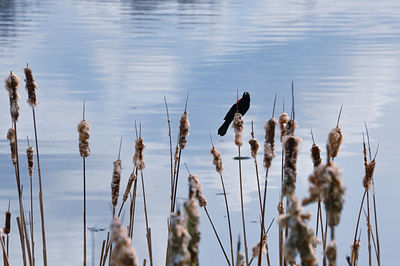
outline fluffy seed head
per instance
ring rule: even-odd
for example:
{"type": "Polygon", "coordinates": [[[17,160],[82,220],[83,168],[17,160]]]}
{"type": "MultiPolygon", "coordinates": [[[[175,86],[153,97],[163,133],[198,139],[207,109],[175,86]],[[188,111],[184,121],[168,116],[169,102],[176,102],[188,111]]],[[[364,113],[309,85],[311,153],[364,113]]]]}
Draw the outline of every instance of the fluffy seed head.
{"type": "Polygon", "coordinates": [[[284,177],[282,189],[283,196],[294,194],[296,186],[297,168],[297,159],[299,151],[300,150],[299,145],[302,141],[301,138],[293,136],[287,136],[284,140],[285,159],[284,164],[284,177]]]}
{"type": "Polygon", "coordinates": [[[257,243],[252,249],[253,258],[254,258],[258,257],[260,249],[260,245],[261,246],[261,250],[262,254],[266,254],[266,247],[268,240],[268,239],[266,234],[264,234],[261,242],[257,243]]]}
{"type": "Polygon", "coordinates": [[[311,155],[314,167],[318,167],[321,163],[322,161],[320,153],[320,151],[319,147],[315,144],[313,144],[311,150],[311,155]]]}
{"type": "Polygon", "coordinates": [[[78,125],[77,129],[79,134],[79,148],[81,157],[87,158],[90,154],[89,140],[90,136],[90,125],[84,118],[78,125]]]}
{"type": "Polygon", "coordinates": [[[332,240],[329,244],[326,252],[329,263],[329,266],[336,266],[337,252],[337,242],[334,240],[332,240]]]}
{"type": "Polygon", "coordinates": [[[12,159],[13,164],[16,165],[17,161],[17,157],[16,152],[17,152],[16,147],[17,147],[16,138],[16,133],[14,129],[12,128],[10,128],[7,133],[7,138],[10,142],[11,157],[12,159]]]}
{"type": "Polygon", "coordinates": [[[27,153],[28,167],[29,174],[32,178],[33,174],[34,162],[34,148],[31,146],[27,148],[26,153],[27,153]]]}
{"type": "Polygon", "coordinates": [[[188,248],[189,242],[191,237],[187,230],[186,225],[180,214],[181,213],[172,213],[170,219],[170,230],[168,238],[170,250],[169,255],[168,261],[168,265],[183,266],[190,265],[190,254],[188,248]]]}
{"type": "Polygon", "coordinates": [[[191,255],[191,265],[199,265],[198,258],[200,238],[200,232],[199,228],[200,224],[200,214],[197,203],[194,197],[192,197],[184,203],[184,207],[186,212],[186,226],[189,234],[191,238],[188,245],[188,249],[191,255]]]}
{"type": "Polygon", "coordinates": [[[285,130],[285,135],[288,136],[293,136],[298,125],[296,121],[292,119],[291,119],[286,123],[285,130]]]}
{"type": "Polygon", "coordinates": [[[254,138],[253,138],[249,140],[249,142],[251,149],[251,155],[255,160],[256,158],[258,153],[259,145],[258,140],[254,138]]]}
{"type": "Polygon", "coordinates": [[[134,163],[137,168],[143,170],[146,166],[144,159],[143,151],[145,147],[144,141],[142,137],[139,137],[136,141],[135,146],[134,163]]]}
{"type": "Polygon", "coordinates": [[[35,82],[31,68],[27,67],[24,70],[25,75],[26,79],[25,78],[27,93],[28,91],[28,98],[27,102],[33,107],[37,105],[38,104],[36,95],[37,83],[35,82]]]}
{"type": "Polygon", "coordinates": [[[285,131],[286,125],[289,121],[290,119],[289,115],[285,112],[284,112],[280,115],[279,120],[279,122],[281,134],[280,141],[281,139],[281,143],[283,140],[283,136],[285,135],[285,131]]]}
{"type": "Polygon", "coordinates": [[[184,149],[187,143],[187,138],[189,134],[190,126],[188,115],[187,111],[185,111],[182,116],[180,120],[180,127],[179,140],[179,144],[181,149],[184,149]]]}
{"type": "Polygon", "coordinates": [[[131,189],[133,183],[137,178],[137,177],[134,172],[132,172],[128,181],[125,192],[123,197],[123,201],[126,201],[129,195],[129,193],[131,189]]]}
{"type": "Polygon", "coordinates": [[[334,128],[330,131],[328,139],[328,144],[329,154],[330,158],[335,158],[337,155],[340,149],[343,139],[343,133],[342,133],[340,128],[339,127],[335,127],[337,128],[334,128]]]}
{"type": "Polygon", "coordinates": [[[111,228],[111,239],[114,244],[111,255],[111,261],[110,266],[139,266],[139,261],[136,255],[135,249],[132,246],[131,239],[127,235],[125,227],[121,223],[120,219],[116,217],[113,217],[111,228]]]}
{"type": "Polygon", "coordinates": [[[264,155],[264,166],[267,168],[271,167],[272,159],[276,156],[274,152],[275,148],[275,128],[277,123],[278,123],[276,119],[272,118],[266,122],[265,127],[266,132],[265,136],[264,155]]]}
{"type": "Polygon", "coordinates": [[[235,144],[238,146],[242,146],[243,144],[243,130],[244,122],[242,119],[242,115],[239,113],[235,113],[233,124],[232,126],[233,126],[235,133],[235,144]]]}
{"type": "Polygon", "coordinates": [[[363,180],[363,185],[365,189],[373,190],[373,176],[376,163],[375,159],[372,160],[372,161],[366,164],[366,172],[365,176],[363,180]]]}
{"type": "Polygon", "coordinates": [[[213,163],[215,166],[218,173],[222,174],[224,168],[223,167],[222,159],[222,155],[220,151],[219,151],[214,147],[212,147],[211,152],[211,153],[213,156],[213,163]]]}
{"type": "Polygon", "coordinates": [[[207,206],[207,200],[202,191],[202,185],[199,180],[197,175],[191,174],[190,174],[188,178],[189,184],[189,194],[190,198],[195,197],[199,202],[200,207],[207,206]]]}
{"type": "Polygon", "coordinates": [[[19,115],[19,109],[18,100],[20,96],[17,91],[19,86],[20,80],[20,78],[16,75],[12,71],[6,80],[6,89],[7,89],[9,93],[10,107],[10,112],[13,122],[17,122],[19,115]]]}
{"type": "Polygon", "coordinates": [[[113,174],[111,186],[112,196],[112,203],[115,209],[116,205],[117,206],[119,194],[120,186],[121,175],[122,167],[122,162],[121,160],[117,160],[113,162],[114,165],[113,174]]]}

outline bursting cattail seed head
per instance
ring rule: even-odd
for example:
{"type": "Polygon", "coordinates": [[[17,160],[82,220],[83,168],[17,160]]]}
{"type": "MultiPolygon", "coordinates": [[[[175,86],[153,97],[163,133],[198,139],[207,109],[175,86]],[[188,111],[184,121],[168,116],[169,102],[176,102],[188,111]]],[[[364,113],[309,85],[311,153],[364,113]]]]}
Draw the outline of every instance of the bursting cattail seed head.
{"type": "Polygon", "coordinates": [[[334,240],[332,240],[327,247],[327,249],[326,254],[329,262],[329,266],[336,266],[337,252],[337,242],[334,240]]]}
{"type": "Polygon", "coordinates": [[[233,126],[235,133],[235,144],[238,146],[242,146],[243,144],[243,130],[244,122],[242,119],[242,115],[239,113],[235,113],[233,124],[233,126]]]}
{"type": "Polygon", "coordinates": [[[145,168],[146,166],[144,159],[143,151],[145,147],[144,141],[142,137],[139,137],[136,141],[135,146],[134,163],[137,168],[141,170],[145,168]]]}
{"type": "Polygon", "coordinates": [[[340,149],[343,139],[343,133],[342,133],[340,128],[339,127],[335,127],[337,128],[334,128],[330,131],[328,139],[328,146],[329,154],[330,158],[335,158],[337,155],[340,149]]]}
{"type": "Polygon", "coordinates": [[[192,197],[184,203],[184,208],[186,212],[186,227],[191,238],[188,245],[188,249],[191,255],[191,261],[190,265],[199,265],[198,256],[199,252],[200,234],[200,214],[196,200],[194,197],[192,197]]]}
{"type": "Polygon", "coordinates": [[[314,167],[314,168],[319,166],[320,165],[322,161],[320,153],[320,151],[319,147],[315,144],[313,144],[311,150],[311,155],[314,167]]]}
{"type": "Polygon", "coordinates": [[[199,202],[200,207],[208,206],[207,205],[207,200],[202,191],[202,185],[199,180],[197,175],[191,174],[190,174],[188,178],[189,184],[189,190],[190,198],[195,197],[199,202]]]}
{"type": "Polygon", "coordinates": [[[12,214],[10,210],[9,209],[6,213],[5,226],[3,229],[3,230],[5,234],[9,234],[11,231],[11,218],[12,214]]]}
{"type": "Polygon", "coordinates": [[[79,134],[79,148],[81,157],[85,158],[89,156],[90,154],[89,140],[90,136],[90,125],[84,118],[78,125],[77,129],[79,134]]]}
{"type": "Polygon", "coordinates": [[[16,137],[16,133],[14,129],[12,128],[10,128],[7,133],[7,139],[9,140],[10,144],[11,156],[13,164],[16,165],[17,161],[17,152],[16,147],[17,149],[16,137]]]}
{"type": "Polygon", "coordinates": [[[254,138],[253,138],[249,140],[249,142],[251,150],[251,155],[255,160],[256,158],[258,153],[259,145],[258,140],[254,138]]]}
{"type": "Polygon", "coordinates": [[[28,147],[26,151],[28,163],[28,169],[30,177],[34,176],[33,175],[34,165],[34,149],[31,145],[30,147],[28,147]]]}
{"type": "Polygon", "coordinates": [[[266,234],[264,234],[261,242],[257,243],[252,249],[252,257],[254,258],[258,257],[260,249],[260,245],[261,246],[261,250],[262,254],[266,254],[267,251],[266,248],[268,240],[268,238],[266,234]]]}
{"type": "Polygon", "coordinates": [[[276,118],[272,118],[266,122],[265,127],[266,132],[265,136],[264,155],[264,165],[267,169],[271,167],[272,160],[275,156],[274,149],[275,151],[275,129],[277,122],[276,118]]]}
{"type": "Polygon", "coordinates": [[[131,189],[133,183],[137,178],[137,177],[134,172],[132,172],[128,181],[125,192],[123,197],[123,201],[126,201],[129,195],[129,193],[131,189]]]}
{"type": "Polygon", "coordinates": [[[365,189],[373,190],[373,176],[376,163],[375,159],[372,160],[372,161],[366,164],[366,171],[365,176],[363,180],[363,185],[365,189]]]}
{"type": "Polygon", "coordinates": [[[224,167],[223,169],[222,156],[220,151],[218,151],[214,146],[211,150],[211,154],[213,155],[213,163],[215,166],[218,173],[222,174],[224,167]]]}
{"type": "Polygon", "coordinates": [[[18,87],[19,87],[20,79],[17,75],[12,72],[11,72],[7,79],[6,80],[6,89],[7,89],[9,93],[10,107],[10,112],[13,122],[17,122],[19,115],[19,110],[20,108],[18,104],[18,100],[20,96],[17,91],[18,87]]]}
{"type": "Polygon", "coordinates": [[[111,239],[114,244],[112,250],[110,264],[112,266],[139,266],[139,261],[136,255],[136,252],[132,245],[130,237],[127,236],[126,230],[124,226],[122,226],[120,219],[116,217],[113,217],[111,228],[111,239]]]}
{"type": "Polygon", "coordinates": [[[120,186],[121,175],[122,167],[122,162],[121,160],[117,160],[113,162],[114,165],[113,174],[111,186],[112,196],[112,203],[115,209],[116,205],[117,206],[119,194],[120,186]]]}
{"type": "Polygon", "coordinates": [[[183,266],[190,265],[190,254],[188,248],[189,242],[191,237],[187,230],[185,221],[182,218],[180,212],[176,213],[171,213],[170,220],[170,229],[168,239],[169,243],[170,251],[168,259],[168,265],[183,266]]]}
{"type": "Polygon", "coordinates": [[[35,82],[31,68],[27,67],[24,70],[25,75],[26,79],[25,78],[27,93],[28,91],[28,98],[27,102],[33,107],[34,107],[38,104],[36,95],[37,83],[35,82]]]}
{"type": "Polygon", "coordinates": [[[286,135],[285,132],[286,125],[289,121],[290,119],[289,115],[285,112],[284,112],[280,115],[279,119],[279,123],[280,127],[281,137],[280,136],[281,143],[283,140],[283,136],[286,135]]]}
{"type": "Polygon", "coordinates": [[[179,139],[179,143],[180,149],[184,149],[187,143],[187,138],[189,134],[190,126],[188,115],[187,111],[185,111],[182,116],[180,120],[180,128],[179,139]]]}
{"type": "Polygon", "coordinates": [[[283,182],[282,191],[283,195],[290,195],[294,194],[296,186],[297,168],[297,158],[299,151],[299,145],[302,141],[301,138],[293,136],[287,136],[284,140],[285,159],[284,164],[284,178],[283,182]]]}
{"type": "Polygon", "coordinates": [[[297,122],[295,120],[291,119],[286,123],[285,128],[285,135],[288,136],[293,136],[295,132],[295,130],[298,126],[297,122]]]}

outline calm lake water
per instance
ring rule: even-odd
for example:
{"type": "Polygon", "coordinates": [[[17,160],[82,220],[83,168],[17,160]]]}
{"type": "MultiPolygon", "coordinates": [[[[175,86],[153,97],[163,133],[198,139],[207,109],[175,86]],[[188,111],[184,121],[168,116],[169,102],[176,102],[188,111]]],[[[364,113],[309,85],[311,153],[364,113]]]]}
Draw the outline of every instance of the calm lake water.
{"type": "MultiPolygon", "coordinates": [[[[86,118],[91,124],[91,156],[87,159],[88,179],[88,226],[108,229],[111,216],[110,190],[113,162],[117,157],[119,140],[122,135],[123,188],[133,167],[132,160],[134,149],[134,121],[140,121],[146,145],[145,156],[147,167],[144,172],[155,265],[163,265],[167,240],[167,221],[169,209],[169,162],[168,131],[163,96],[168,97],[175,140],[187,93],[191,132],[183,157],[191,172],[198,174],[209,202],[209,210],[227,248],[229,244],[223,199],[219,178],[212,164],[209,135],[211,131],[216,147],[222,151],[225,169],[224,175],[231,207],[235,241],[242,232],[238,176],[237,150],[233,143],[233,129],[224,137],[217,136],[216,132],[227,110],[236,99],[237,92],[249,91],[252,99],[251,107],[245,117],[245,140],[250,139],[250,121],[254,121],[256,137],[262,141],[264,137],[263,123],[271,116],[274,93],[278,94],[277,113],[281,113],[283,98],[289,110],[291,80],[295,85],[297,134],[303,139],[298,167],[297,195],[300,199],[306,196],[312,165],[309,152],[312,143],[309,131],[313,129],[317,144],[324,147],[329,130],[335,126],[340,106],[344,105],[341,122],[345,140],[336,162],[342,169],[347,191],[341,222],[336,231],[339,246],[338,265],[346,265],[345,256],[349,254],[363,188],[362,132],[365,120],[369,126],[373,151],[380,145],[375,174],[375,181],[383,265],[397,265],[400,233],[397,200],[400,187],[398,164],[400,144],[396,139],[399,135],[400,33],[400,1],[226,1],[222,0],[198,1],[141,0],[101,1],[68,0],[16,1],[2,0],[0,4],[0,72],[5,79],[11,69],[22,77],[24,65],[29,62],[39,86],[37,112],[44,188],[49,265],[79,265],[82,260],[82,176],[76,127],[82,116],[82,102],[86,100],[86,118]]],[[[2,184],[0,190],[0,212],[6,211],[10,197],[14,218],[18,211],[17,194],[6,134],[10,124],[8,96],[4,88],[0,93],[0,173],[2,184]]],[[[258,241],[259,217],[255,172],[252,160],[245,160],[243,173],[249,249],[258,241]]],[[[225,261],[206,217],[202,211],[200,257],[201,265],[224,265],[225,261]]],[[[267,221],[277,217],[276,205],[279,197],[280,177],[280,158],[276,157],[271,170],[268,195],[267,221]]],[[[140,259],[147,258],[142,193],[138,193],[136,222],[133,243],[140,259]]],[[[22,84],[21,114],[18,127],[20,139],[33,138],[31,113],[22,84]]],[[[93,253],[97,265],[102,242],[107,232],[88,233],[88,255],[91,266],[93,253]]],[[[14,220],[11,243],[11,262],[21,266],[20,246],[14,220]]],[[[278,262],[278,229],[275,221],[269,235],[270,251],[273,264],[278,262]]],[[[39,266],[42,259],[41,252],[39,205],[35,201],[36,255],[39,266]]],[[[362,245],[360,265],[367,265],[368,258],[365,217],[362,216],[362,245]]],[[[177,203],[181,205],[187,196],[186,171],[182,168],[177,203]]],[[[29,187],[24,154],[26,143],[22,140],[20,144],[25,191],[29,187]]],[[[241,151],[246,157],[251,153],[246,142],[241,151]]],[[[306,208],[315,215],[316,205],[306,208]]],[[[24,195],[28,206],[28,192],[24,195]]]]}

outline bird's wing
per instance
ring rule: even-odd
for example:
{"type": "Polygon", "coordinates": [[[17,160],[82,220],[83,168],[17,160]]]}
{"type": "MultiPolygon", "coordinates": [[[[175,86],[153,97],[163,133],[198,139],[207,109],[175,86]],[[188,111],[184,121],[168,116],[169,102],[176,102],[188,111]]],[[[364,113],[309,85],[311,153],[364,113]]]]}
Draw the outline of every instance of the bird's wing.
{"type": "Polygon", "coordinates": [[[234,114],[237,112],[238,108],[238,103],[236,103],[233,105],[232,106],[224,118],[224,120],[233,120],[234,114]]]}

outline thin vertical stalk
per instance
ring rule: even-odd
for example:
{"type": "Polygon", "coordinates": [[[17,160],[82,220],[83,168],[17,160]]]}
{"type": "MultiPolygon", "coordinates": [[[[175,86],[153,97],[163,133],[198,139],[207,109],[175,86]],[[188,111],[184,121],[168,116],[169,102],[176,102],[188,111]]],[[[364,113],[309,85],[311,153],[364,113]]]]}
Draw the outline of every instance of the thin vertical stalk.
{"type": "Polygon", "coordinates": [[[372,264],[372,258],[371,241],[371,231],[370,214],[369,197],[369,192],[367,188],[367,195],[366,193],[367,199],[367,215],[368,225],[367,223],[368,229],[368,247],[369,257],[368,255],[369,261],[369,266],[373,265],[372,264]]]}
{"type": "Polygon", "coordinates": [[[24,242],[24,235],[21,223],[19,217],[16,218],[19,232],[21,245],[22,250],[22,254],[24,266],[28,265],[27,264],[26,259],[26,254],[24,242]]]}
{"type": "Polygon", "coordinates": [[[39,183],[39,196],[40,206],[41,220],[42,234],[43,254],[43,260],[44,266],[47,266],[47,251],[46,242],[45,221],[44,213],[43,198],[43,193],[42,184],[41,171],[39,155],[39,151],[37,133],[35,109],[36,108],[32,107],[33,117],[34,129],[35,137],[36,151],[37,155],[36,157],[37,159],[39,183]]]}
{"type": "Polygon", "coordinates": [[[265,181],[264,188],[263,201],[262,210],[261,233],[260,242],[260,246],[258,258],[258,266],[261,266],[262,260],[262,247],[263,235],[265,219],[266,200],[267,190],[268,182],[268,178],[269,168],[267,168],[266,171],[265,181]]]}
{"type": "Polygon", "coordinates": [[[176,198],[178,181],[180,165],[182,149],[180,147],[179,150],[178,160],[176,174],[174,178],[175,183],[174,186],[174,190],[172,202],[171,208],[171,212],[172,214],[175,210],[176,198]]]}
{"type": "Polygon", "coordinates": [[[356,226],[355,235],[353,243],[353,247],[351,261],[351,265],[355,265],[356,260],[355,259],[356,254],[355,254],[354,250],[354,246],[356,245],[357,238],[357,234],[360,220],[361,214],[362,209],[366,194],[367,194],[367,190],[365,190],[363,194],[362,200],[360,206],[359,214],[357,220],[356,226]]]}
{"type": "Polygon", "coordinates": [[[148,249],[150,261],[150,265],[152,266],[153,264],[152,251],[151,242],[151,238],[150,229],[148,223],[147,207],[146,202],[145,189],[143,175],[143,171],[141,170],[141,177],[143,196],[144,208],[146,227],[146,233],[148,245],[148,249]]]}
{"type": "Polygon", "coordinates": [[[83,188],[84,206],[83,217],[84,223],[83,227],[84,241],[84,252],[83,265],[86,266],[87,264],[87,244],[86,246],[87,239],[86,230],[87,226],[86,221],[86,166],[85,157],[82,157],[83,161],[83,188]]]}
{"type": "MultiPolygon", "coordinates": [[[[284,239],[283,234],[283,229],[281,225],[279,223],[279,265],[282,266],[284,265],[283,246],[284,239]]],[[[282,189],[283,184],[284,168],[284,147],[282,143],[281,162],[281,191],[282,189]]],[[[283,207],[283,194],[281,193],[280,197],[279,208],[283,207]]]]}
{"type": "Polygon", "coordinates": [[[1,246],[2,246],[4,261],[4,265],[6,266],[10,266],[10,264],[8,256],[6,253],[6,249],[4,241],[4,237],[0,234],[1,246]]]}
{"type": "Polygon", "coordinates": [[[239,162],[239,169],[240,187],[241,205],[242,222],[243,226],[244,240],[245,249],[246,265],[250,264],[249,263],[248,252],[247,240],[246,231],[245,219],[244,206],[243,192],[242,175],[241,154],[241,151],[240,146],[238,146],[239,162]]]}
{"type": "Polygon", "coordinates": [[[203,207],[205,211],[211,225],[216,236],[223,253],[228,264],[228,265],[232,265],[231,264],[224,248],[221,241],[219,236],[214,225],[214,223],[213,223],[206,206],[203,207]]]}
{"type": "Polygon", "coordinates": [[[376,204],[375,191],[373,194],[373,203],[374,211],[375,227],[376,233],[377,251],[377,260],[378,266],[380,266],[381,265],[380,260],[380,244],[379,240],[378,225],[377,215],[376,208],[376,204]]]}

